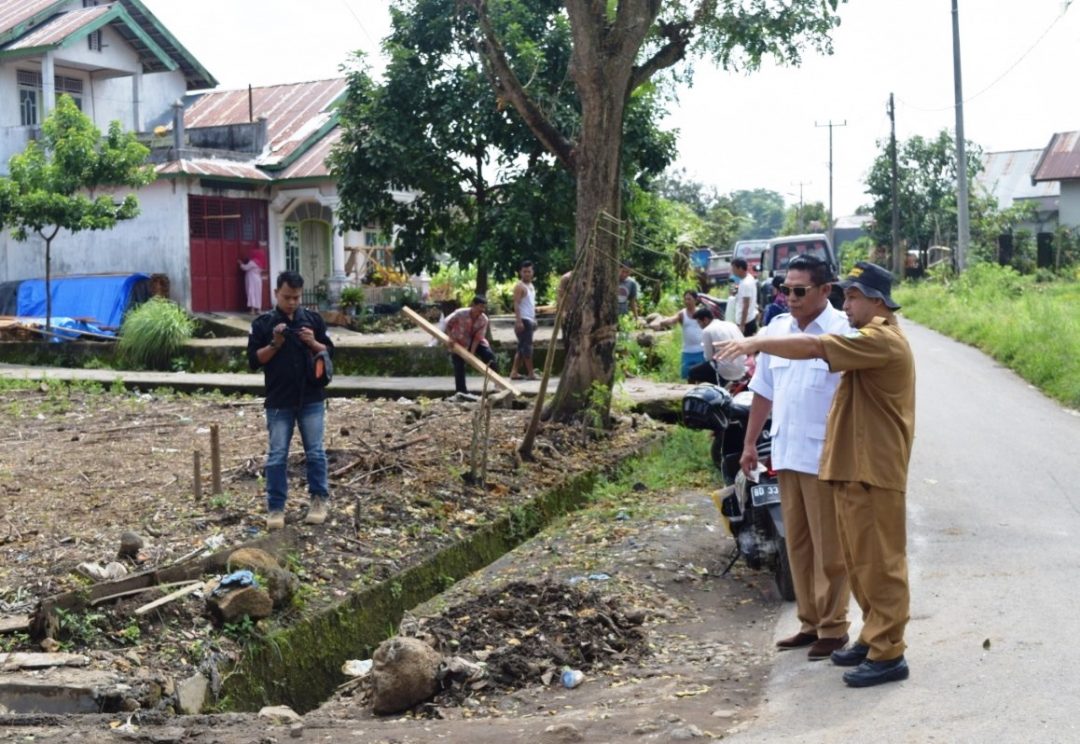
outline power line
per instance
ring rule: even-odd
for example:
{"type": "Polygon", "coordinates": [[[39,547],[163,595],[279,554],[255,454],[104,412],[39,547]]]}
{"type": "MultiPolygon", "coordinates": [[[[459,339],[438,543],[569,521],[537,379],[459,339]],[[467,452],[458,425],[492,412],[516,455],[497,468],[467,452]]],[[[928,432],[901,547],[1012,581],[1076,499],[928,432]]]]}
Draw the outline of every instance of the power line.
{"type": "Polygon", "coordinates": [[[361,19],[348,3],[347,0],[341,0],[342,5],[344,6],[356,21],[362,32],[375,49],[378,49],[378,44],[368,32],[361,19]]]}
{"type": "MultiPolygon", "coordinates": [[[[1029,47],[1010,65],[987,85],[969,97],[965,98],[961,103],[967,103],[979,97],[994,87],[1015,69],[1020,63],[1024,61],[1045,38],[1054,27],[1061,21],[1071,4],[1072,0],[1065,0],[1063,9],[1029,47]]],[[[913,105],[896,96],[897,101],[909,109],[925,113],[935,113],[955,108],[957,104],[955,103],[946,106],[934,108],[925,108],[913,105]]]]}

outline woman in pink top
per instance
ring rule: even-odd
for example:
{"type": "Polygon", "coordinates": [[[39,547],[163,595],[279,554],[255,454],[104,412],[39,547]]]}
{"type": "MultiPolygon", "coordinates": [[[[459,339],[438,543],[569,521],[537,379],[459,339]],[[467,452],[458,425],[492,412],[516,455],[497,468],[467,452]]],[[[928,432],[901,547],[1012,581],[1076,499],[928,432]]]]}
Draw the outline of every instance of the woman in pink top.
{"type": "Polygon", "coordinates": [[[265,253],[260,246],[251,250],[247,260],[238,260],[239,267],[244,273],[244,278],[248,309],[251,314],[258,314],[261,310],[263,287],[262,272],[268,267],[265,253]]]}

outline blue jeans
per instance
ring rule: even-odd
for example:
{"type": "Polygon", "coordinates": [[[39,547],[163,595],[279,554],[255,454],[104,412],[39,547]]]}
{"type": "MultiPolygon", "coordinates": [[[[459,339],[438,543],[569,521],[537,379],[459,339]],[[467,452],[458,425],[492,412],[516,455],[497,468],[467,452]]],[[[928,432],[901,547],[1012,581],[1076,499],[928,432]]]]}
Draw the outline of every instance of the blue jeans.
{"type": "Polygon", "coordinates": [[[266,408],[266,415],[269,438],[269,449],[265,469],[267,506],[270,511],[284,510],[288,491],[287,466],[289,447],[294,428],[298,426],[305,452],[308,489],[312,497],[328,498],[327,460],[324,447],[324,420],[325,402],[320,401],[304,405],[300,410],[288,408],[266,408]]]}
{"type": "Polygon", "coordinates": [[[683,351],[681,355],[680,377],[685,380],[688,379],[691,368],[696,365],[705,362],[704,351],[690,352],[683,351]]]}

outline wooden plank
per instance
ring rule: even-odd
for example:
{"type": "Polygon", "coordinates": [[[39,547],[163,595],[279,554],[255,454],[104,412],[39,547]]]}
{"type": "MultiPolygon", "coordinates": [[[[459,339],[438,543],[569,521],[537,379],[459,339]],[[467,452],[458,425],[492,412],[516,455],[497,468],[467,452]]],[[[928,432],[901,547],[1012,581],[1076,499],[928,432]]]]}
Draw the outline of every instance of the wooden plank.
{"type": "Polygon", "coordinates": [[[172,592],[158,599],[143,605],[136,609],[134,613],[137,616],[141,616],[158,607],[177,599],[202,589],[206,585],[201,581],[195,581],[194,583],[172,592]]]}
{"type": "Polygon", "coordinates": [[[60,666],[86,666],[89,662],[89,658],[81,654],[65,653],[19,652],[0,654],[0,669],[7,671],[22,669],[41,669],[60,666]]]}
{"type": "MultiPolygon", "coordinates": [[[[459,344],[453,341],[452,352],[459,356],[480,373],[486,375],[492,382],[513,394],[516,397],[520,397],[523,393],[507,379],[499,375],[482,361],[459,344]]],[[[410,308],[406,306],[401,308],[403,314],[432,336],[444,344],[452,341],[446,334],[410,308]]]]}
{"type": "Polygon", "coordinates": [[[24,632],[30,628],[30,616],[9,616],[7,617],[0,617],[0,634],[20,632],[24,632]]]}

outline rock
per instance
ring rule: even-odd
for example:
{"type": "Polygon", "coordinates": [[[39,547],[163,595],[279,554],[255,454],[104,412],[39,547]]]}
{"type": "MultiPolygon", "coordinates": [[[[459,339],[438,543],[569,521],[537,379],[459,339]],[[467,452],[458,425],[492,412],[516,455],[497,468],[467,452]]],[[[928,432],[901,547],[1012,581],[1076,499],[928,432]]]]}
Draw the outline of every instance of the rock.
{"type": "Polygon", "coordinates": [[[737,715],[737,711],[733,709],[724,708],[713,711],[711,715],[714,717],[723,718],[733,718],[737,715]]]}
{"type": "Polygon", "coordinates": [[[139,551],[145,546],[145,542],[141,536],[134,532],[130,531],[125,531],[120,538],[120,546],[118,552],[118,556],[122,558],[129,558],[133,559],[137,558],[139,551]]]}
{"type": "Polygon", "coordinates": [[[583,741],[584,737],[578,728],[572,724],[566,723],[548,726],[544,731],[543,741],[547,742],[557,742],[561,744],[570,744],[583,741]]]}
{"type": "Polygon", "coordinates": [[[695,738],[699,738],[704,735],[699,727],[692,725],[676,728],[670,731],[669,736],[671,740],[676,741],[687,740],[695,738]]]}
{"type": "Polygon", "coordinates": [[[191,715],[199,714],[205,706],[209,690],[209,681],[200,672],[184,680],[177,685],[176,691],[178,708],[181,713],[191,715]]]}
{"type": "Polygon", "coordinates": [[[267,706],[260,709],[258,716],[261,718],[267,718],[276,723],[296,723],[302,720],[301,716],[287,706],[267,706]]]}
{"type": "Polygon", "coordinates": [[[47,637],[41,640],[39,645],[45,652],[50,653],[57,652],[61,648],[60,643],[51,637],[47,637]]]}
{"type": "Polygon", "coordinates": [[[256,620],[269,617],[273,610],[273,602],[268,592],[260,587],[248,586],[231,591],[221,596],[212,596],[207,598],[207,605],[215,617],[222,623],[235,623],[246,617],[256,620]]]}
{"type": "Polygon", "coordinates": [[[232,551],[227,560],[227,569],[229,573],[243,569],[247,569],[257,573],[265,573],[271,570],[281,570],[280,564],[271,554],[258,548],[245,547],[232,551]]]}
{"type": "Polygon", "coordinates": [[[373,655],[372,687],[373,691],[372,706],[375,714],[390,714],[404,711],[431,697],[437,691],[437,676],[441,659],[440,654],[427,644],[414,638],[395,637],[382,642],[373,655]]]}
{"type": "Polygon", "coordinates": [[[295,574],[284,569],[268,569],[262,576],[266,582],[266,589],[270,596],[275,609],[281,609],[289,605],[300,586],[300,580],[295,574]]]}
{"type": "Polygon", "coordinates": [[[291,738],[302,738],[304,731],[304,727],[303,723],[295,723],[290,726],[289,733],[291,738]]]}

